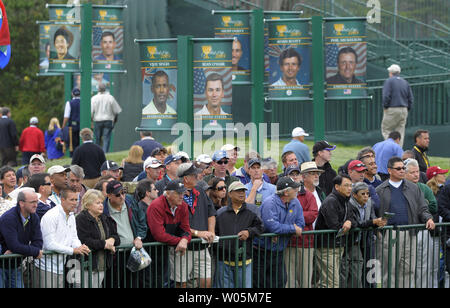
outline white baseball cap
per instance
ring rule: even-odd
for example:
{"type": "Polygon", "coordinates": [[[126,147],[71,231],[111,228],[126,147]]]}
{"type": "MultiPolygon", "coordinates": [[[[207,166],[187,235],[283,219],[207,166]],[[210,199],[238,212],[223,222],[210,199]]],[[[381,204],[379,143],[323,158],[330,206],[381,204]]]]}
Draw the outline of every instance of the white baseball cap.
{"type": "Polygon", "coordinates": [[[212,161],[211,157],[207,154],[203,154],[199,155],[196,159],[196,162],[201,163],[210,164],[212,161]]]}
{"type": "Polygon", "coordinates": [[[389,68],[386,69],[391,73],[400,73],[401,71],[401,70],[400,66],[396,64],[392,64],[389,68]]]}
{"type": "Polygon", "coordinates": [[[226,144],[222,146],[221,149],[222,150],[229,151],[237,149],[235,150],[240,151],[240,148],[236,146],[235,146],[232,144],[226,144]]]}
{"type": "Polygon", "coordinates": [[[149,167],[155,169],[153,168],[157,168],[163,166],[163,164],[157,159],[153,157],[150,156],[144,161],[143,168],[145,172],[145,169],[149,167]]]}
{"type": "Polygon", "coordinates": [[[51,177],[53,175],[56,174],[65,172],[69,172],[70,170],[70,168],[66,168],[60,165],[56,165],[51,167],[47,171],[51,177]]]}
{"type": "Polygon", "coordinates": [[[309,136],[309,134],[305,132],[303,128],[299,127],[297,127],[293,129],[292,133],[292,137],[309,136]]]}

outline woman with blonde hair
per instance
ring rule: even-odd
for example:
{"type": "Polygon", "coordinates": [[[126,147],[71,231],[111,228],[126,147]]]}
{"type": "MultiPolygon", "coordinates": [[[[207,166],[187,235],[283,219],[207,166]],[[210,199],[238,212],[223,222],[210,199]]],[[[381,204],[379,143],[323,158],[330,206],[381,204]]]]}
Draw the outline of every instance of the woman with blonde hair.
{"type": "MultiPolygon", "coordinates": [[[[84,244],[88,246],[92,253],[92,288],[100,288],[105,276],[105,271],[112,267],[113,255],[115,252],[116,246],[120,245],[120,239],[116,230],[115,223],[111,217],[103,214],[103,206],[104,196],[100,191],[93,189],[89,189],[82,198],[82,205],[83,209],[76,217],[76,224],[79,240],[84,244]]],[[[89,282],[89,274],[87,269],[84,274],[84,286],[87,287],[89,282]]]]}
{"type": "Polygon", "coordinates": [[[50,120],[48,128],[45,132],[45,137],[44,135],[45,143],[45,147],[47,151],[47,158],[50,160],[61,158],[64,154],[64,147],[63,142],[61,138],[61,129],[60,124],[58,118],[54,117],[50,120]]]}
{"type": "Polygon", "coordinates": [[[438,195],[441,189],[444,185],[446,181],[445,174],[450,170],[446,169],[442,169],[438,166],[432,166],[427,169],[426,175],[429,182],[425,183],[430,187],[433,192],[434,196],[435,194],[436,199],[438,199],[438,195]]]}
{"type": "Polygon", "coordinates": [[[144,152],[142,147],[137,145],[130,146],[129,152],[127,157],[123,159],[122,163],[123,171],[121,181],[126,182],[131,181],[143,171],[143,165],[144,161],[142,160],[142,156],[144,152]]]}

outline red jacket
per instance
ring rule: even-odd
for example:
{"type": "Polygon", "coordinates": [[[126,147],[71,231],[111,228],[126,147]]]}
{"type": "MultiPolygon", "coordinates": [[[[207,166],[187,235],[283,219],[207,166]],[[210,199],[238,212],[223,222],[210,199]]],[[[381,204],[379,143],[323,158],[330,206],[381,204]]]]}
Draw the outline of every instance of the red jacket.
{"type": "MultiPolygon", "coordinates": [[[[305,189],[302,189],[299,193],[297,197],[301,204],[303,211],[304,218],[305,222],[305,226],[303,231],[313,231],[313,223],[318,216],[318,209],[317,205],[316,200],[313,194],[305,189]]],[[[288,245],[290,247],[295,247],[314,248],[314,235],[303,235],[300,237],[292,236],[292,237],[288,245]]]]}
{"type": "Polygon", "coordinates": [[[25,128],[22,133],[19,142],[19,150],[22,152],[36,152],[41,153],[45,152],[45,146],[44,133],[39,128],[32,126],[28,126],[30,127],[25,128]]]}
{"type": "Polygon", "coordinates": [[[147,223],[151,233],[150,240],[168,244],[172,246],[176,246],[182,238],[186,238],[189,244],[191,240],[189,217],[187,205],[185,202],[176,208],[175,217],[171,211],[165,195],[162,195],[154,200],[147,209],[147,223]]]}

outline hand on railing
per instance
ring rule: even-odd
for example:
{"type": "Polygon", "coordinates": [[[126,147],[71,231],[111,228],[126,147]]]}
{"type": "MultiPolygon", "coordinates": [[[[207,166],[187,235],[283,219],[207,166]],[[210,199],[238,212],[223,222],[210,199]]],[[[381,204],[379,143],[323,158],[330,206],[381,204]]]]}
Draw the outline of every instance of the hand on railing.
{"type": "Polygon", "coordinates": [[[206,231],[198,231],[197,233],[197,237],[200,238],[204,239],[206,241],[210,244],[213,243],[215,236],[216,235],[212,232],[206,231]]]}
{"type": "Polygon", "coordinates": [[[373,220],[373,224],[379,227],[383,227],[386,226],[387,222],[387,219],[380,217],[381,218],[377,218],[373,220]]]}
{"type": "Polygon", "coordinates": [[[302,228],[298,226],[295,224],[294,224],[296,236],[299,237],[301,237],[302,233],[302,228]]]}
{"type": "Polygon", "coordinates": [[[188,242],[186,238],[182,238],[179,242],[177,246],[176,245],[175,253],[179,252],[181,257],[182,256],[186,253],[187,247],[188,242]]]}
{"type": "Polygon", "coordinates": [[[348,232],[351,228],[351,221],[348,220],[344,222],[343,227],[342,226],[343,232],[344,234],[348,232]]]}
{"type": "Polygon", "coordinates": [[[136,237],[133,242],[134,247],[138,250],[142,248],[143,246],[143,244],[141,239],[142,238],[136,237]]]}
{"type": "Polygon", "coordinates": [[[84,244],[79,247],[73,249],[73,254],[76,255],[80,254],[83,255],[87,255],[85,256],[89,255],[90,251],[90,249],[84,244]]]}
{"type": "Polygon", "coordinates": [[[115,248],[114,244],[115,242],[114,238],[110,238],[106,240],[105,241],[105,245],[104,249],[109,250],[114,254],[115,252],[115,248]]]}
{"type": "Polygon", "coordinates": [[[242,241],[246,241],[247,240],[249,236],[249,232],[246,230],[242,230],[244,231],[240,231],[237,235],[238,235],[238,239],[242,241]]]}
{"type": "Polygon", "coordinates": [[[435,228],[435,224],[433,220],[434,219],[429,219],[426,223],[426,229],[430,230],[434,230],[435,228]]]}

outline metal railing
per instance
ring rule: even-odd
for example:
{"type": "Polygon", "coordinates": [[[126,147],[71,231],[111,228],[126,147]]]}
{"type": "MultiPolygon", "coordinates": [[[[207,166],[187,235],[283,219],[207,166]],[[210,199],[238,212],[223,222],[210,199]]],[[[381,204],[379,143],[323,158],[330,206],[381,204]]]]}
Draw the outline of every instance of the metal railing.
{"type": "Polygon", "coordinates": [[[114,256],[92,254],[79,258],[47,252],[39,260],[16,255],[0,255],[0,287],[5,288],[19,287],[32,288],[147,288],[197,287],[280,288],[390,288],[416,287],[425,288],[449,287],[448,263],[447,241],[450,237],[450,223],[436,224],[436,231],[427,231],[423,225],[412,225],[371,229],[355,229],[341,237],[336,237],[336,230],[304,231],[302,237],[284,237],[274,234],[264,234],[251,245],[244,241],[239,241],[237,236],[224,236],[216,243],[210,245],[204,244],[198,239],[191,240],[192,249],[183,257],[176,256],[172,248],[160,243],[145,243],[144,248],[152,258],[151,265],[134,273],[126,267],[132,246],[119,246],[114,256]],[[282,244],[289,240],[288,247],[282,244]],[[265,248],[271,246],[273,250],[265,248]],[[99,262],[102,257],[104,262],[99,262]]]}

